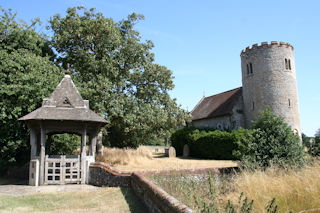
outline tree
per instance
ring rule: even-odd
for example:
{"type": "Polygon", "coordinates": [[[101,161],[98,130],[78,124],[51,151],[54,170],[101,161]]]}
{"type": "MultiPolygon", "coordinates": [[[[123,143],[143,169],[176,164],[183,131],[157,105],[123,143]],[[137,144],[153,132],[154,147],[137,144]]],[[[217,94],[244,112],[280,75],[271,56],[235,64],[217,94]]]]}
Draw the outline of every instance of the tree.
{"type": "Polygon", "coordinates": [[[98,13],[93,9],[88,10],[82,7],[68,9],[65,17],[56,15],[50,19],[48,28],[53,31],[51,45],[58,54],[57,61],[58,65],[65,66],[69,63],[72,71],[73,77],[82,95],[90,101],[90,107],[102,115],[109,121],[107,138],[111,146],[126,147],[135,147],[158,137],[169,137],[170,133],[179,125],[183,125],[188,117],[187,112],[179,108],[175,99],[171,99],[168,92],[174,88],[172,72],[165,67],[154,63],[154,55],[151,51],[154,45],[151,41],[142,42],[138,31],[134,30],[135,24],[144,17],[134,13],[128,16],[128,19],[117,22],[98,13]]]}
{"type": "Polygon", "coordinates": [[[312,139],[303,133],[302,134],[302,144],[306,147],[310,147],[310,139],[312,139]]]}
{"type": "Polygon", "coordinates": [[[309,143],[308,152],[310,155],[315,156],[320,156],[320,129],[318,129],[315,134],[315,136],[313,140],[309,143]]]}
{"type": "Polygon", "coordinates": [[[24,163],[28,160],[29,154],[29,137],[27,129],[23,124],[18,122],[18,118],[23,116],[40,106],[43,98],[48,96],[57,84],[59,79],[59,68],[51,61],[53,54],[44,37],[35,32],[35,26],[40,22],[36,20],[29,25],[16,22],[16,14],[0,8],[0,136],[0,172],[6,170],[8,166],[24,163]]]}
{"type": "Polygon", "coordinates": [[[300,145],[300,139],[298,135],[295,135],[291,128],[283,119],[277,115],[273,114],[269,108],[265,111],[261,111],[257,119],[252,123],[253,132],[248,135],[246,141],[244,141],[245,145],[241,148],[242,154],[242,161],[246,166],[253,167],[267,167],[271,165],[279,165],[283,166],[287,165],[292,166],[298,166],[304,163],[304,154],[303,146],[300,145]]]}

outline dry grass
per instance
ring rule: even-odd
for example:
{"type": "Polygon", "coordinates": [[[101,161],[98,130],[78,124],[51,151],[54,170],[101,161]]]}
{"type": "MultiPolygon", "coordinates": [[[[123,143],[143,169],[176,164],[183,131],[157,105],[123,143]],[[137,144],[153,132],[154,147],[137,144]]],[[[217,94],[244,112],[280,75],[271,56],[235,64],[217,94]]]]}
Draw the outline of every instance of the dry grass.
{"type": "Polygon", "coordinates": [[[104,162],[109,164],[113,166],[122,165],[132,165],[139,164],[139,162],[143,162],[143,161],[152,159],[152,153],[149,149],[145,148],[131,149],[108,148],[105,148],[103,152],[104,152],[103,156],[97,156],[97,161],[104,162]]]}
{"type": "MultiPolygon", "coordinates": [[[[221,210],[225,208],[229,199],[233,204],[238,205],[240,193],[244,192],[244,197],[248,197],[249,201],[254,199],[253,212],[267,212],[266,208],[272,199],[276,199],[275,203],[278,207],[278,213],[295,212],[299,212],[305,210],[320,208],[320,161],[300,169],[286,169],[272,168],[265,171],[245,171],[227,176],[214,176],[215,200],[216,206],[221,210]]],[[[199,176],[177,175],[173,174],[168,176],[160,175],[155,175],[151,177],[152,181],[159,185],[170,194],[201,213],[203,205],[198,205],[194,198],[197,197],[200,201],[209,203],[212,198],[210,194],[210,185],[206,176],[199,176]]]]}
{"type": "Polygon", "coordinates": [[[97,161],[105,162],[109,164],[122,171],[148,171],[171,170],[191,169],[202,168],[228,167],[237,166],[237,163],[232,161],[208,160],[193,159],[187,158],[170,158],[166,157],[162,154],[152,154],[152,152],[149,148],[141,147],[136,150],[132,149],[105,148],[103,156],[97,156],[97,161]]]}
{"type": "Polygon", "coordinates": [[[279,208],[279,212],[290,212],[288,211],[298,212],[304,210],[316,208],[320,208],[320,162],[317,162],[300,170],[282,169],[278,169],[272,168],[266,171],[244,172],[234,178],[234,182],[233,187],[235,192],[226,196],[225,200],[229,199],[236,201],[240,193],[243,192],[250,199],[254,199],[255,212],[266,212],[265,207],[268,202],[273,198],[276,198],[276,203],[279,208]]]}

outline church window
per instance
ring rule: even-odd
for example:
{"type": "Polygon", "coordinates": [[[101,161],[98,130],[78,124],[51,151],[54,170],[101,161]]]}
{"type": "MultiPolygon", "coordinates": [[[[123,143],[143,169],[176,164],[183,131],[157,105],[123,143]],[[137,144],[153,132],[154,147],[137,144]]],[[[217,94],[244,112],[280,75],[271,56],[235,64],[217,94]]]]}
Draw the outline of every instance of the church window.
{"type": "Polygon", "coordinates": [[[247,75],[249,75],[249,65],[247,63],[247,75]]]}
{"type": "Polygon", "coordinates": [[[289,58],[288,60],[288,67],[290,71],[291,69],[291,62],[289,58]]]}
{"type": "Polygon", "coordinates": [[[250,72],[252,75],[253,72],[252,63],[250,63],[250,72]]]}
{"type": "Polygon", "coordinates": [[[288,67],[288,62],[286,58],[285,60],[285,68],[287,71],[288,67]]]}

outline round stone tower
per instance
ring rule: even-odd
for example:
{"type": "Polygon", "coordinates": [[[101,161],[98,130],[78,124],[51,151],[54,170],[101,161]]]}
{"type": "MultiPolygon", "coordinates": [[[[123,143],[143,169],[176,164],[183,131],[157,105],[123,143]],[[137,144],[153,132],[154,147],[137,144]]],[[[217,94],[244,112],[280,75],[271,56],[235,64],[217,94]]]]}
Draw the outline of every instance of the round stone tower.
{"type": "Polygon", "coordinates": [[[295,133],[301,135],[300,126],[298,103],[295,62],[294,59],[293,46],[288,43],[272,41],[269,45],[268,42],[262,42],[261,45],[255,44],[251,47],[248,47],[240,53],[241,58],[242,80],[243,90],[244,110],[246,122],[246,128],[250,127],[251,121],[256,119],[260,110],[264,110],[268,107],[270,107],[273,113],[282,116],[287,123],[291,126],[295,133]]]}

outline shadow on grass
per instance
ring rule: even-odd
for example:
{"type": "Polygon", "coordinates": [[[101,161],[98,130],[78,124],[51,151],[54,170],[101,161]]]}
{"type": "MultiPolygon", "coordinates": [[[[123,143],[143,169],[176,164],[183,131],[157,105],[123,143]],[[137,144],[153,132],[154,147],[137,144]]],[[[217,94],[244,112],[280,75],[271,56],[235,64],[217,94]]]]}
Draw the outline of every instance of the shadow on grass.
{"type": "Polygon", "coordinates": [[[130,212],[139,213],[147,213],[147,207],[142,203],[140,199],[136,196],[131,188],[121,187],[121,191],[129,207],[130,211],[130,212]]]}

